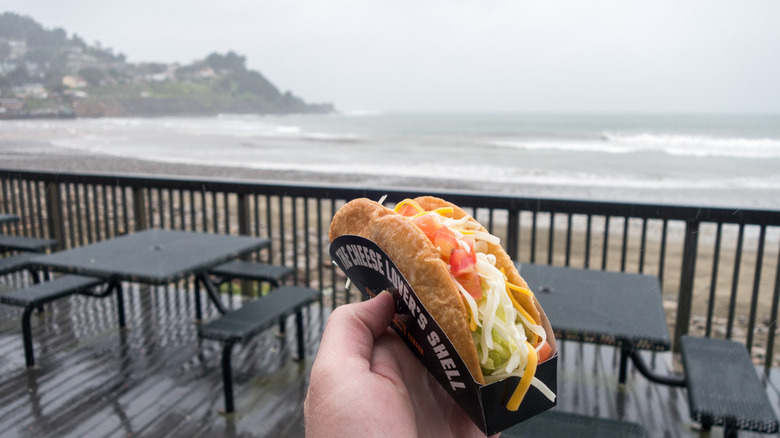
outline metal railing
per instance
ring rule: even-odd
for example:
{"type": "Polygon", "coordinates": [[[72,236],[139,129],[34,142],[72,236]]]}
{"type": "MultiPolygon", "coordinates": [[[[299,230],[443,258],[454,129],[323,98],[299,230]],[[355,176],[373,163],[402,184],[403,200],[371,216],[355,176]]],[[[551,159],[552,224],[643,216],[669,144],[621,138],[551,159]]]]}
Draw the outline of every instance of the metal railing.
{"type": "Polygon", "coordinates": [[[27,236],[56,238],[64,249],[151,227],[269,237],[273,243],[269,261],[295,267],[299,282],[323,291],[329,305],[335,306],[355,298],[343,290],[343,280],[332,265],[328,252],[328,227],[333,214],[345,201],[358,197],[377,199],[386,194],[388,203],[423,194],[437,195],[463,207],[502,240],[509,254],[515,261],[657,275],[662,282],[666,309],[674,339],[686,333],[737,339],[746,343],[756,361],[768,368],[780,364],[774,357],[780,289],[780,211],[676,206],[545,199],[446,191],[407,191],[223,180],[0,170],[0,211],[21,215],[19,223],[1,226],[3,232],[27,236]]]}

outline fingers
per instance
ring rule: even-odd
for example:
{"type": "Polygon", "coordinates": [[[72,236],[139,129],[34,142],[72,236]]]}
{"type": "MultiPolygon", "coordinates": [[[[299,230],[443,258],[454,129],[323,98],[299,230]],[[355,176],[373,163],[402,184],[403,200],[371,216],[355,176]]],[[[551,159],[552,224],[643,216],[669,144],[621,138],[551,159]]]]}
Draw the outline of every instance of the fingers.
{"type": "Polygon", "coordinates": [[[344,379],[349,377],[364,378],[370,371],[370,361],[373,353],[375,340],[385,333],[395,310],[394,300],[389,293],[384,292],[367,301],[340,306],[330,315],[321,339],[320,347],[312,368],[309,386],[304,406],[307,429],[307,435],[317,436],[318,431],[322,432],[322,436],[329,436],[324,431],[340,422],[343,427],[351,423],[350,410],[344,410],[340,405],[346,397],[351,397],[355,394],[343,395],[343,391],[350,391],[350,385],[344,385],[344,379]],[[337,406],[332,406],[334,400],[337,406]]]}
{"type": "Polygon", "coordinates": [[[392,296],[387,292],[382,292],[374,298],[358,303],[343,305],[336,309],[329,318],[321,342],[319,352],[336,359],[356,356],[369,361],[372,355],[374,340],[384,333],[388,326],[395,311],[395,305],[392,296]]]}

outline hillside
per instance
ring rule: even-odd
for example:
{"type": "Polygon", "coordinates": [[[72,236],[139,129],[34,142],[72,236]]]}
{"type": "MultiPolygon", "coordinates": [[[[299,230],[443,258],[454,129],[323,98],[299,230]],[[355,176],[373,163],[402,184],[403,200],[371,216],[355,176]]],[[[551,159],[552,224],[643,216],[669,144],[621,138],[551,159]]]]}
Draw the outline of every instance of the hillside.
{"type": "Polygon", "coordinates": [[[113,49],[88,44],[76,34],[70,36],[61,28],[47,30],[31,18],[8,12],[0,14],[0,118],[45,117],[157,116],[162,115],[204,115],[228,112],[262,114],[334,112],[333,104],[309,104],[289,91],[282,92],[259,72],[247,69],[245,58],[231,51],[224,54],[212,53],[188,65],[153,63],[128,63],[124,54],[116,54],[113,49]]]}

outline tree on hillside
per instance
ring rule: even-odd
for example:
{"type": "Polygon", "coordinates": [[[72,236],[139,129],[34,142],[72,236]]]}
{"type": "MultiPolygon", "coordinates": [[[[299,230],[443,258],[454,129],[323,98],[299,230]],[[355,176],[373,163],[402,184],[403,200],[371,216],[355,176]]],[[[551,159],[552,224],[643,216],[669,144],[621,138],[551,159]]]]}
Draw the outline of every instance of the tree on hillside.
{"type": "Polygon", "coordinates": [[[280,91],[259,72],[247,69],[245,64],[246,58],[231,51],[225,55],[221,55],[217,53],[210,54],[206,59],[207,65],[216,71],[222,72],[224,76],[223,80],[219,84],[220,88],[232,95],[250,94],[263,97],[266,101],[278,104],[283,104],[280,91]]]}
{"type": "Polygon", "coordinates": [[[100,85],[102,81],[106,76],[104,72],[98,68],[90,67],[79,70],[78,74],[88,83],[93,86],[100,85]]]}
{"type": "Polygon", "coordinates": [[[0,85],[5,86],[22,86],[28,83],[30,79],[28,72],[24,65],[20,65],[20,66],[10,72],[4,76],[0,82],[0,85]]]}
{"type": "Polygon", "coordinates": [[[18,14],[7,12],[0,16],[0,37],[4,37],[14,39],[26,39],[28,34],[43,31],[42,26],[29,17],[24,17],[18,14]]]}
{"type": "Polygon", "coordinates": [[[6,57],[10,55],[11,51],[10,45],[6,41],[2,41],[1,43],[0,41],[0,60],[2,60],[6,58],[6,57]]]}
{"type": "Polygon", "coordinates": [[[216,71],[225,70],[235,72],[246,71],[245,62],[245,57],[240,56],[231,51],[224,56],[217,53],[210,54],[206,59],[207,65],[216,71]]]}

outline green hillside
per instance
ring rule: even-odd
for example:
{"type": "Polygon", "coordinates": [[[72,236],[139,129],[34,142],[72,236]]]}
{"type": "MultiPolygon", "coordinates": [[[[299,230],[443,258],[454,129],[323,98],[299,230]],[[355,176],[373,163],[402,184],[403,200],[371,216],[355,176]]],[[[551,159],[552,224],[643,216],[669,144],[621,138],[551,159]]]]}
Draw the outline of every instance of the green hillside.
{"type": "Polygon", "coordinates": [[[214,53],[188,65],[153,63],[128,63],[124,54],[117,54],[110,48],[88,45],[76,34],[69,36],[64,29],[45,29],[31,18],[8,12],[0,14],[0,118],[29,117],[91,117],[114,116],[194,115],[224,113],[279,114],[283,113],[334,112],[333,104],[310,104],[288,91],[282,92],[259,72],[247,69],[245,57],[232,52],[224,54],[214,53]]]}

